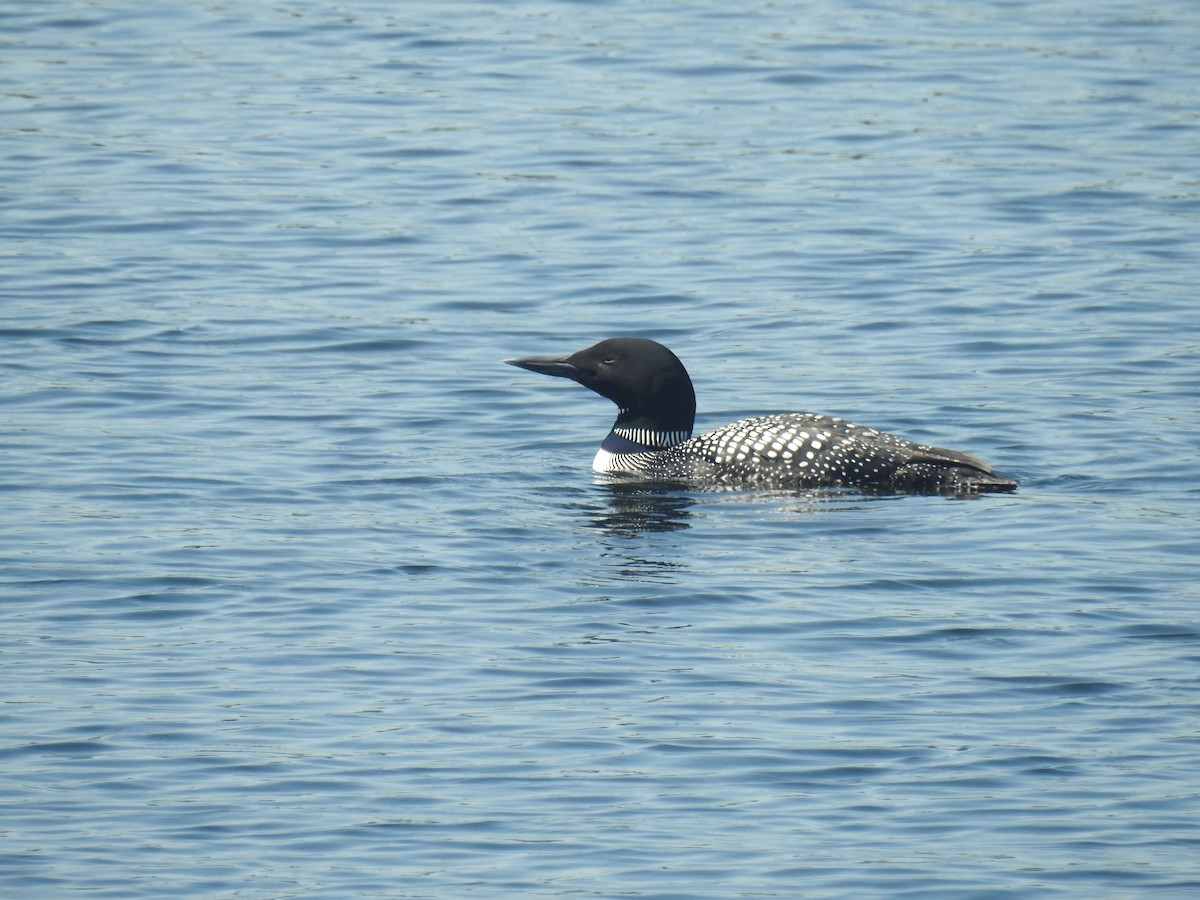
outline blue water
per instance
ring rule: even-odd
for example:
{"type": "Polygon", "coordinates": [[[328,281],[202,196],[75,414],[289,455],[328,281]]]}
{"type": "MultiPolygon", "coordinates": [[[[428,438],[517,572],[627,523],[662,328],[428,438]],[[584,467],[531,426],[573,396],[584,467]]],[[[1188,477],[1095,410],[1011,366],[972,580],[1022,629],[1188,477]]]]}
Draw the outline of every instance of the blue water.
{"type": "Polygon", "coordinates": [[[713,2],[166,3],[9,3],[0,20],[0,895],[16,897],[1097,897],[1197,896],[1200,884],[1200,317],[1195,284],[1200,265],[1200,7],[1193,2],[713,2]],[[500,365],[504,357],[571,351],[620,333],[667,342],[694,373],[703,429],[768,411],[823,412],[980,455],[1022,481],[1018,494],[974,499],[696,491],[603,483],[588,468],[615,410],[579,387],[500,365]]]}

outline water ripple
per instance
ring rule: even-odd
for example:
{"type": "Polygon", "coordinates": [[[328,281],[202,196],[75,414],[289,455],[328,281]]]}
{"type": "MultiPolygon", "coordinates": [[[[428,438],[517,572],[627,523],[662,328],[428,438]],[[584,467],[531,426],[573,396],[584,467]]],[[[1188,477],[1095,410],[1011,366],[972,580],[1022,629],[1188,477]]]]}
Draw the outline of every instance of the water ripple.
{"type": "Polygon", "coordinates": [[[1196,380],[1194,110],[1197,15],[1191,5],[1054,2],[1039,5],[809,6],[559,4],[229,8],[67,4],[1,12],[5,45],[0,400],[0,590],[4,591],[0,891],[16,896],[192,897],[550,895],[808,896],[1183,896],[1196,891],[1195,608],[1196,380]],[[575,386],[520,377],[499,362],[518,353],[569,351],[617,333],[667,341],[694,372],[703,428],[779,409],[826,413],[979,453],[1023,480],[1017,495],[963,500],[606,484],[587,468],[614,410],[575,386]]]}

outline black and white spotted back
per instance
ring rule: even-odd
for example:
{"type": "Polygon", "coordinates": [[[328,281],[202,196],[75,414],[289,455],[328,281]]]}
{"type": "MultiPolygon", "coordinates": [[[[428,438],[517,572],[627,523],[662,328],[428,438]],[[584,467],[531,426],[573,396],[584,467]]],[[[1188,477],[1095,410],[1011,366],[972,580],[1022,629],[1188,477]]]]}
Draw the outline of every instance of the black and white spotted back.
{"type": "MultiPolygon", "coordinates": [[[[800,414],[782,414],[741,420],[659,451],[609,455],[605,472],[657,479],[705,480],[730,485],[791,488],[852,486],[900,490],[933,491],[977,490],[994,478],[989,467],[977,458],[951,450],[923,445],[837,418],[800,414]]],[[[998,486],[1008,480],[994,479],[998,486]]]]}

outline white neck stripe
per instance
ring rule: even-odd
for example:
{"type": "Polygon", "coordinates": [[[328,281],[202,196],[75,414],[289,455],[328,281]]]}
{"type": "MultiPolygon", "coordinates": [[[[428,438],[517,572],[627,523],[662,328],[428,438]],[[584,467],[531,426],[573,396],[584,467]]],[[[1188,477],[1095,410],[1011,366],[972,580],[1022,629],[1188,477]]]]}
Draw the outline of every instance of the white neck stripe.
{"type": "Polygon", "coordinates": [[[682,430],[670,431],[663,431],[641,428],[631,428],[619,427],[613,429],[614,433],[620,437],[632,442],[648,447],[667,448],[682,442],[690,437],[690,432],[682,430]]]}

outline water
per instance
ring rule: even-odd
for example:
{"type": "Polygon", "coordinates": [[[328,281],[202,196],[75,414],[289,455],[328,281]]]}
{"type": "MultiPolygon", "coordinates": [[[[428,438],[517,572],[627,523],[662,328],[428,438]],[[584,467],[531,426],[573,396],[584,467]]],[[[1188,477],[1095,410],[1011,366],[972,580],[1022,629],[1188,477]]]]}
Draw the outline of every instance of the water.
{"type": "Polygon", "coordinates": [[[11,5],[0,17],[1,578],[0,894],[27,897],[867,896],[1192,897],[1200,886],[1200,620],[1196,582],[1200,354],[1195,301],[1200,7],[1063,1],[1044,3],[719,3],[157,4],[67,2],[11,5]],[[696,491],[602,484],[587,468],[614,410],[580,388],[502,366],[503,357],[571,351],[616,333],[658,337],[682,356],[696,379],[701,428],[775,410],[829,413],[980,455],[1023,482],[1017,495],[962,500],[696,491]]]}

